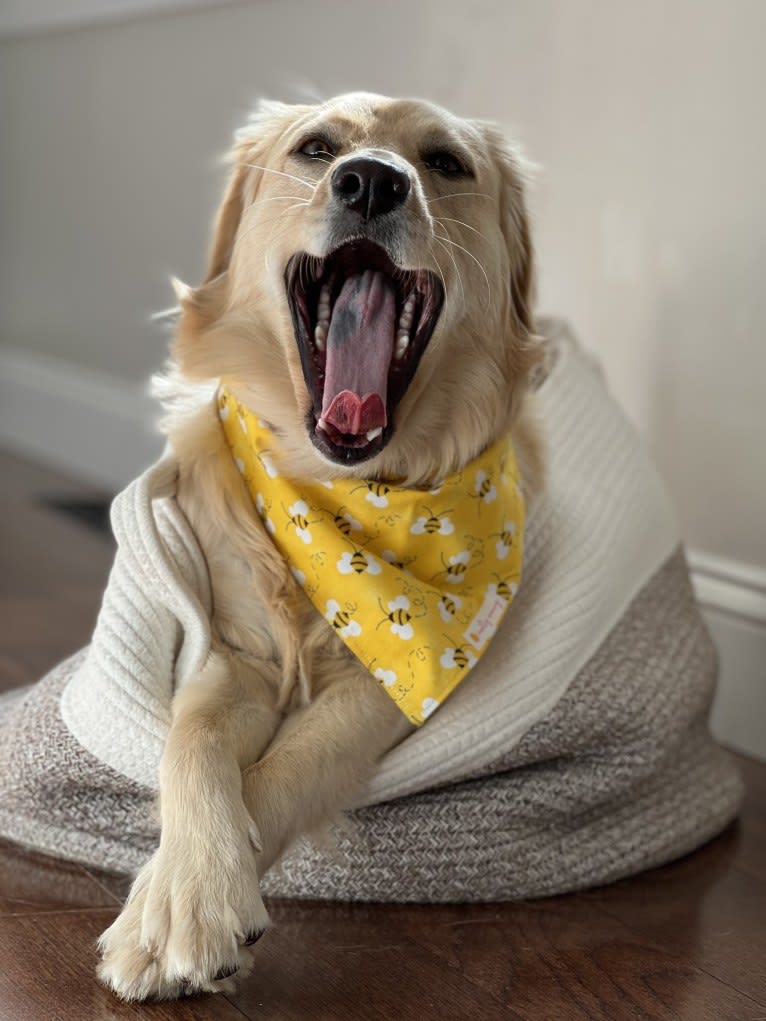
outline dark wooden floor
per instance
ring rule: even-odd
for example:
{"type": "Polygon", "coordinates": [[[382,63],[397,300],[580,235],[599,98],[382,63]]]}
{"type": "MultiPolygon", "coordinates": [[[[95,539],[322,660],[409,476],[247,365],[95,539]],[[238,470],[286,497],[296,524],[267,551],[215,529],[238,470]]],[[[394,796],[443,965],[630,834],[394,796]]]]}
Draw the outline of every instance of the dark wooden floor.
{"type": "MultiPolygon", "coordinates": [[[[522,1021],[766,1021],[766,766],[739,758],[749,788],[741,821],[695,855],[612,887],[533,903],[471,906],[387,906],[281,902],[270,905],[276,927],[258,944],[255,969],[234,997],[203,997],[177,1004],[137,1007],[122,1005],[94,981],[95,938],[114,916],[127,885],[122,879],[0,845],[0,1021],[97,1021],[128,1018],[227,1021],[237,1019],[427,1019],[507,1018],[522,1021]]],[[[88,639],[111,558],[110,542],[40,503],[45,497],[82,497],[85,491],[52,473],[0,455],[0,689],[26,683],[88,639]]]]}

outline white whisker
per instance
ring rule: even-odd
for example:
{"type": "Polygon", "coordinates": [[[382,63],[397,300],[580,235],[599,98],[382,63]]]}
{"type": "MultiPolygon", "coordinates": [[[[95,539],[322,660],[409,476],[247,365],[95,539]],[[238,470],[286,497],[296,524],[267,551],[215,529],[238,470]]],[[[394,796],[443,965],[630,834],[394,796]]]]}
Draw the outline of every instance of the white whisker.
{"type": "Polygon", "coordinates": [[[311,200],[302,196],[286,195],[279,195],[263,199],[255,199],[252,204],[258,203],[259,205],[275,201],[284,201],[292,199],[301,204],[306,205],[310,204],[311,200]]]}
{"type": "MultiPolygon", "coordinates": [[[[270,273],[269,250],[272,241],[277,240],[294,227],[288,222],[282,231],[278,234],[276,239],[274,237],[274,232],[276,225],[271,229],[269,236],[264,244],[264,262],[266,267],[267,273],[270,273]]],[[[297,203],[283,211],[282,215],[276,219],[277,221],[293,208],[298,205],[302,205],[304,203],[297,203]]]]}
{"type": "Polygon", "coordinates": [[[449,255],[453,263],[458,281],[460,285],[463,304],[465,308],[466,302],[465,292],[461,274],[455,258],[451,250],[447,248],[439,238],[435,235],[435,240],[439,243],[441,248],[449,255]]]}
{"type": "Polygon", "coordinates": [[[265,172],[288,178],[307,187],[313,191],[316,190],[317,185],[291,174],[260,165],[246,163],[244,165],[252,168],[261,170],[265,172]]]}
{"type": "Polygon", "coordinates": [[[437,266],[444,288],[444,299],[446,305],[449,297],[444,272],[434,251],[432,245],[429,247],[431,256],[432,256],[437,266]]]}
{"type": "Polygon", "coordinates": [[[440,238],[450,244],[453,245],[461,250],[475,262],[481,271],[484,277],[488,292],[488,300],[491,305],[491,289],[487,273],[480,261],[467,249],[463,246],[454,241],[445,235],[439,235],[435,234],[434,238],[440,238]]]}
{"type": "Polygon", "coordinates": [[[456,197],[469,196],[491,199],[493,197],[485,193],[465,192],[460,193],[452,193],[441,196],[437,196],[432,199],[426,199],[427,203],[430,204],[434,202],[456,197]]]}
{"type": "MultiPolygon", "coordinates": [[[[433,218],[439,223],[446,221],[453,222],[459,224],[472,231],[488,243],[490,243],[484,234],[477,229],[461,220],[454,218],[441,216],[433,218]]],[[[444,228],[446,232],[448,228],[444,228]]]]}
{"type": "MultiPolygon", "coordinates": [[[[234,244],[240,245],[245,238],[257,227],[263,227],[273,223],[278,223],[283,220],[284,216],[293,209],[309,204],[307,200],[300,199],[285,209],[281,210],[273,216],[265,220],[258,219],[237,236],[234,244]]],[[[271,240],[271,235],[267,242],[271,240]]]]}

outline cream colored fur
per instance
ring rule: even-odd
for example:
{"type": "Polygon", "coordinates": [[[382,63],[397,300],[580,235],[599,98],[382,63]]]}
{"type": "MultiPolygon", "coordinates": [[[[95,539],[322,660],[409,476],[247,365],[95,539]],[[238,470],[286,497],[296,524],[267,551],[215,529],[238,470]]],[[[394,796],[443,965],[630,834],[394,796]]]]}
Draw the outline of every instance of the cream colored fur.
{"type": "Polygon", "coordinates": [[[531,316],[533,265],[520,159],[492,126],[458,119],[429,104],[354,93],[319,106],[263,105],[236,141],[230,185],[218,216],[207,279],[197,289],[179,287],[181,317],[174,346],[174,370],[162,383],[168,411],[166,429],[180,466],[178,499],[207,558],[213,593],[213,652],[201,673],[177,694],[160,776],[162,834],[159,849],[140,873],[121,915],[101,938],[101,979],[125,999],[172,998],[189,991],[226,989],[248,961],[247,940],[269,926],[257,879],[300,836],[325,825],[350,805],[384,753],[409,733],[406,719],[310,605],[261,526],[207,399],[213,381],[223,380],[279,432],[285,472],[323,480],[341,474],[425,484],[456,470],[511,426],[528,497],[542,485],[543,453],[528,390],[542,359],[531,316]],[[413,181],[396,260],[402,267],[433,270],[443,279],[446,297],[439,323],[409,389],[395,412],[395,436],[378,456],[352,469],[325,461],[309,441],[304,420],[309,403],[285,296],[284,269],[295,251],[324,255],[332,165],[297,154],[300,141],[325,132],[329,124],[344,143],[333,164],[351,154],[388,152],[406,165],[413,181]],[[476,176],[454,181],[424,167],[421,153],[425,144],[467,154],[476,176]]]}

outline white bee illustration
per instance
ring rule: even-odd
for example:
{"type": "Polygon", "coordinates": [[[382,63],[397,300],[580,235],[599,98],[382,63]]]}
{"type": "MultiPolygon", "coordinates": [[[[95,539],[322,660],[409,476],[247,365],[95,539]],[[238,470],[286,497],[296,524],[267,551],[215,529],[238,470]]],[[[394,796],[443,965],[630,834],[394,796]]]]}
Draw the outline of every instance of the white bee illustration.
{"type": "Polygon", "coordinates": [[[501,579],[496,583],[490,584],[487,589],[487,595],[491,597],[498,596],[507,602],[511,602],[518,590],[518,584],[515,582],[507,582],[501,579]]]}
{"type": "Polygon", "coordinates": [[[411,623],[412,617],[410,611],[411,605],[409,600],[406,596],[402,595],[387,603],[388,612],[384,611],[385,615],[384,619],[389,621],[391,625],[391,632],[397,635],[403,640],[411,640],[414,634],[414,630],[411,623]]]}
{"type": "Polygon", "coordinates": [[[258,456],[264,470],[270,479],[278,477],[278,473],[271,458],[267,454],[261,453],[258,456]]]}
{"type": "Polygon", "coordinates": [[[371,503],[376,507],[383,508],[388,506],[388,499],[387,495],[390,491],[390,487],[382,483],[370,481],[366,483],[361,487],[357,487],[351,492],[355,492],[359,488],[366,488],[365,500],[371,503]]]}
{"type": "Polygon", "coordinates": [[[396,682],[397,678],[396,672],[392,670],[387,670],[380,667],[374,671],[375,678],[381,681],[385,687],[390,687],[396,682]]]}
{"type": "Polygon", "coordinates": [[[496,485],[492,484],[491,480],[483,470],[479,470],[476,474],[475,485],[475,491],[480,500],[484,503],[490,503],[496,499],[497,495],[496,485]]]}
{"type": "Polygon", "coordinates": [[[438,515],[434,515],[427,506],[428,516],[420,516],[413,524],[410,529],[411,534],[427,534],[432,535],[437,533],[444,536],[454,533],[454,525],[446,514],[438,515]]]}
{"type": "Polygon", "coordinates": [[[256,509],[263,522],[266,529],[270,534],[275,534],[276,528],[273,522],[268,516],[268,512],[269,508],[262,494],[258,492],[255,503],[256,509]]]}
{"type": "Polygon", "coordinates": [[[353,553],[349,552],[344,552],[337,563],[337,570],[342,574],[346,575],[354,573],[357,574],[368,573],[372,575],[376,575],[381,573],[382,568],[379,562],[371,555],[357,549],[353,553]]]}
{"type": "Polygon", "coordinates": [[[362,629],[359,623],[352,618],[352,611],[346,610],[342,610],[339,603],[332,599],[327,601],[325,618],[342,637],[355,637],[361,634],[362,629]]]}
{"type": "Polygon", "coordinates": [[[443,594],[438,602],[438,610],[442,620],[446,623],[450,623],[453,619],[457,610],[462,607],[462,600],[457,596],[443,594]]]}
{"type": "Polygon", "coordinates": [[[392,566],[399,568],[400,570],[404,570],[417,559],[414,555],[407,556],[402,559],[399,559],[399,555],[393,550],[387,549],[382,552],[381,556],[384,561],[392,566]]]}
{"type": "Polygon", "coordinates": [[[506,521],[502,532],[496,533],[499,541],[495,544],[496,556],[498,560],[505,559],[513,544],[513,541],[516,534],[516,526],[514,522],[506,521]]]}
{"type": "Polygon", "coordinates": [[[443,668],[448,669],[457,668],[462,670],[472,667],[476,664],[477,659],[471,651],[459,646],[445,648],[440,658],[440,663],[443,668]]]}
{"type": "Polygon", "coordinates": [[[467,550],[463,550],[449,558],[446,567],[446,580],[451,584],[460,584],[464,579],[467,568],[471,558],[471,552],[467,550]]]}
{"type": "Polygon", "coordinates": [[[339,531],[346,537],[353,531],[362,531],[362,524],[349,513],[341,508],[334,516],[334,522],[339,531]]]}
{"type": "Polygon", "coordinates": [[[298,500],[288,508],[288,514],[291,522],[295,528],[297,536],[306,544],[312,543],[312,538],[307,517],[309,510],[308,506],[304,500],[298,500]]]}

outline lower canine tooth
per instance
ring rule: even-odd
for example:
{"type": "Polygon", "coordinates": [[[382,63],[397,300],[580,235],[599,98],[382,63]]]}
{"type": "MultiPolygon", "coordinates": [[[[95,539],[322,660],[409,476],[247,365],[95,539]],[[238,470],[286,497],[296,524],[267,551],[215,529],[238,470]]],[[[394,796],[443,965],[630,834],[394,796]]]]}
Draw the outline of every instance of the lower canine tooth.
{"type": "Polygon", "coordinates": [[[372,441],[382,434],[382,427],[378,427],[371,430],[366,433],[366,438],[368,441],[372,441]]]}
{"type": "Polygon", "coordinates": [[[397,335],[397,338],[395,352],[395,358],[399,359],[403,356],[408,346],[409,340],[409,335],[403,332],[397,335]]]}
{"type": "Polygon", "coordinates": [[[328,331],[326,326],[322,323],[318,323],[315,328],[314,338],[316,347],[320,350],[324,350],[328,331]]]}

